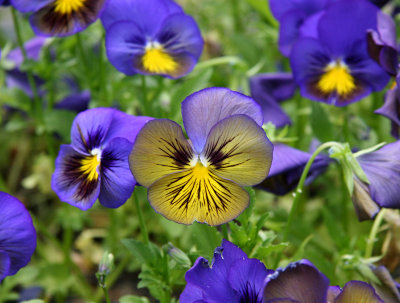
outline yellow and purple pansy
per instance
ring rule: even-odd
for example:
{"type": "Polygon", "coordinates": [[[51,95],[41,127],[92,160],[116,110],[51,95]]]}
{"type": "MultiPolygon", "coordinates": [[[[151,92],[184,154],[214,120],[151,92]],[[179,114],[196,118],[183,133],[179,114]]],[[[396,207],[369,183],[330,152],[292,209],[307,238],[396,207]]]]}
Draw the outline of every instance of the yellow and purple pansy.
{"type": "Polygon", "coordinates": [[[152,118],[132,116],[111,108],[96,108],[87,110],[78,114],[73,123],[71,131],[71,145],[61,145],[60,151],[55,164],[56,168],[52,178],[52,188],[58,195],[61,201],[68,203],[83,210],[89,209],[98,198],[103,207],[116,208],[122,205],[131,195],[136,183],[129,169],[128,158],[134,140],[141,127],[152,118]]]}
{"type": "Polygon", "coordinates": [[[129,158],[131,171],[138,183],[148,188],[148,199],[153,208],[168,219],[183,224],[190,224],[194,221],[204,222],[210,225],[220,225],[237,217],[249,204],[249,194],[241,187],[255,185],[261,182],[267,177],[271,164],[273,147],[262,128],[263,118],[260,106],[251,98],[225,88],[208,88],[188,96],[182,103],[182,113],[183,121],[189,140],[185,138],[181,128],[177,123],[167,119],[159,119],[151,121],[145,125],[138,135],[129,158]]]}
{"type": "Polygon", "coordinates": [[[367,30],[377,28],[377,18],[379,9],[368,1],[362,0],[339,1],[330,5],[316,16],[307,21],[307,27],[302,32],[300,37],[295,43],[290,55],[290,61],[294,77],[300,88],[302,95],[313,100],[319,101],[338,106],[344,106],[359,100],[374,91],[382,90],[389,81],[389,76],[369,55],[367,49],[367,30]]]}
{"type": "Polygon", "coordinates": [[[107,56],[116,69],[127,75],[132,75],[138,73],[146,75],[156,74],[171,78],[180,78],[191,71],[201,55],[203,47],[203,40],[199,29],[194,19],[184,13],[181,7],[171,0],[114,0],[108,2],[101,17],[102,22],[106,32],[106,44],[107,56]]]}
{"type": "Polygon", "coordinates": [[[35,33],[42,36],[65,36],[74,34],[83,30],[98,19],[104,5],[107,0],[12,0],[12,5],[18,10],[24,13],[32,13],[30,20],[31,25],[35,33]]]}

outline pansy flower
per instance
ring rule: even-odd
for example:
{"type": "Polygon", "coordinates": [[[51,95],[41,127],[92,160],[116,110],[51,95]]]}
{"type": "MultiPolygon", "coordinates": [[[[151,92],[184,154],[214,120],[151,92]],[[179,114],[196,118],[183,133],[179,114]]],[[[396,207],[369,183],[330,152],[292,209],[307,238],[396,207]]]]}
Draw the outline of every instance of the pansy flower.
{"type": "Polygon", "coordinates": [[[107,56],[116,69],[127,75],[132,75],[138,73],[146,75],[154,74],[161,75],[171,78],[179,78],[190,72],[200,57],[203,46],[203,40],[199,29],[193,18],[185,14],[180,7],[171,0],[114,0],[108,2],[101,17],[106,33],[106,44],[107,56]]]}
{"type": "Polygon", "coordinates": [[[74,34],[83,30],[98,19],[106,0],[12,0],[12,5],[18,10],[24,13],[32,13],[30,20],[31,25],[35,33],[42,36],[65,36],[74,34]]]}
{"type": "Polygon", "coordinates": [[[20,269],[28,264],[36,247],[36,232],[29,213],[21,202],[14,197],[4,192],[0,192],[0,276],[0,282],[7,276],[15,275],[20,269]]]}
{"type": "Polygon", "coordinates": [[[61,201],[66,202],[83,210],[88,210],[98,198],[103,207],[116,208],[122,205],[131,195],[136,183],[129,169],[128,158],[134,139],[141,128],[150,118],[132,116],[111,108],[95,108],[80,113],[74,120],[71,131],[71,145],[61,145],[60,151],[55,163],[56,167],[52,179],[52,188],[58,195],[61,201]]]}
{"type": "Polygon", "coordinates": [[[245,253],[238,247],[226,240],[222,240],[222,246],[215,250],[213,260],[211,266],[205,258],[199,257],[191,269],[187,271],[185,277],[187,284],[180,297],[180,303],[196,303],[194,302],[211,303],[227,302],[234,303],[246,302],[257,303],[262,303],[264,280],[268,274],[272,274],[273,270],[268,270],[263,263],[256,259],[249,259],[245,253]]]}
{"type": "Polygon", "coordinates": [[[374,91],[378,91],[384,88],[390,78],[387,74],[368,54],[367,50],[366,35],[368,29],[376,29],[377,23],[378,8],[369,2],[360,0],[352,1],[339,1],[328,6],[321,14],[319,18],[315,18],[309,22],[307,31],[296,41],[290,56],[290,61],[295,80],[300,87],[302,95],[313,100],[319,101],[338,106],[344,106],[359,100],[374,91]]]}
{"type": "Polygon", "coordinates": [[[359,220],[364,220],[372,218],[378,213],[381,207],[386,208],[400,209],[400,189],[399,185],[400,179],[400,141],[388,144],[376,151],[361,155],[356,158],[368,179],[369,185],[363,182],[356,177],[355,178],[353,196],[353,200],[359,220]]]}
{"type": "Polygon", "coordinates": [[[167,119],[157,119],[146,124],[137,136],[130,158],[130,167],[134,176],[138,183],[148,188],[148,199],[153,208],[168,219],[179,223],[190,224],[194,221],[204,222],[210,225],[219,225],[234,219],[249,205],[249,195],[242,187],[258,184],[266,178],[271,164],[273,147],[262,128],[262,113],[258,104],[251,98],[225,88],[208,88],[191,95],[182,102],[182,113],[183,121],[189,140],[186,139],[179,125],[167,119]]]}
{"type": "Polygon", "coordinates": [[[272,274],[268,275],[265,281],[264,294],[264,303],[273,303],[277,302],[294,303],[329,303],[352,303],[357,302],[380,303],[384,303],[376,293],[373,287],[367,283],[360,281],[348,281],[343,288],[335,286],[329,286],[329,279],[315,267],[312,263],[307,260],[302,260],[289,264],[286,268],[277,270],[272,274]]]}

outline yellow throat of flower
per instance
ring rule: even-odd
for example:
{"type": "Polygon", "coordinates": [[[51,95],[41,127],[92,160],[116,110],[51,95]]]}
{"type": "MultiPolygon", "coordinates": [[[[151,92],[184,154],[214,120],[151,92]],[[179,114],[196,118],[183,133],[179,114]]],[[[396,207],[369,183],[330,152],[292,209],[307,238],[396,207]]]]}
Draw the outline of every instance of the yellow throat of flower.
{"type": "Polygon", "coordinates": [[[177,63],[172,56],[167,53],[161,46],[152,46],[150,47],[146,47],[146,51],[142,58],[142,63],[145,70],[151,73],[166,74],[173,73],[176,69],[178,64],[177,63]]]}
{"type": "Polygon", "coordinates": [[[85,174],[87,179],[90,181],[96,180],[98,179],[98,175],[97,168],[100,164],[100,157],[97,155],[93,155],[91,156],[85,157],[85,158],[81,160],[81,164],[80,171],[84,174],[85,174]]]}
{"type": "Polygon", "coordinates": [[[204,179],[208,177],[209,177],[209,172],[208,168],[201,163],[202,162],[197,162],[195,166],[191,169],[193,169],[192,172],[194,179],[204,179]]]}
{"type": "Polygon", "coordinates": [[[344,63],[340,62],[335,62],[327,65],[325,69],[324,68],[324,73],[320,79],[317,84],[318,89],[324,93],[329,94],[335,92],[340,96],[346,96],[352,93],[356,87],[354,79],[350,72],[348,68],[344,63]]]}
{"type": "Polygon", "coordinates": [[[87,0],[56,0],[55,2],[55,6],[54,10],[56,13],[65,14],[70,14],[75,11],[79,11],[84,5],[84,2],[87,0]]]}

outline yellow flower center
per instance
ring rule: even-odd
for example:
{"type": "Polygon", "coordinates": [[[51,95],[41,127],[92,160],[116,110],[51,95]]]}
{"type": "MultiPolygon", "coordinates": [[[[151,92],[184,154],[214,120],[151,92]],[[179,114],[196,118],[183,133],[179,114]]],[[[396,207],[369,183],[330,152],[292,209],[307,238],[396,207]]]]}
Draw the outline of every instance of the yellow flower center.
{"type": "Polygon", "coordinates": [[[151,73],[166,74],[171,73],[175,71],[178,65],[174,58],[170,55],[159,45],[153,45],[155,46],[146,47],[146,51],[142,58],[142,63],[145,70],[151,73]]]}
{"type": "Polygon", "coordinates": [[[81,160],[81,164],[80,171],[88,177],[86,178],[90,181],[97,180],[98,176],[97,167],[101,164],[99,155],[94,154],[94,155],[86,157],[85,158],[81,160]]]}
{"type": "Polygon", "coordinates": [[[197,179],[206,179],[208,176],[209,178],[209,172],[208,168],[201,163],[202,162],[197,162],[195,166],[193,168],[192,173],[194,178],[197,179]]]}
{"type": "Polygon", "coordinates": [[[84,5],[84,2],[87,0],[56,0],[55,3],[55,7],[54,11],[57,13],[64,14],[70,14],[75,11],[79,11],[84,5]]]}
{"type": "Polygon", "coordinates": [[[317,86],[322,92],[328,94],[334,92],[341,96],[346,96],[353,92],[356,87],[354,79],[349,70],[347,66],[342,62],[335,62],[327,65],[324,71],[325,71],[320,80],[318,81],[317,86]]]}

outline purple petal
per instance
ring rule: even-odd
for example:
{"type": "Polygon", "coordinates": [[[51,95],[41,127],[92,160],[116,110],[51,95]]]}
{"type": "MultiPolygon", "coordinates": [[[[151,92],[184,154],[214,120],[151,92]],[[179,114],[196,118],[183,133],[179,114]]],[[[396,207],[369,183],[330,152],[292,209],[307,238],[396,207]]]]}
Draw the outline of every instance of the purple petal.
{"type": "Polygon", "coordinates": [[[11,0],[11,5],[19,11],[24,13],[29,12],[34,12],[47,5],[54,1],[55,0],[11,0]]]}
{"type": "Polygon", "coordinates": [[[335,298],[341,293],[341,288],[338,286],[329,286],[327,294],[327,303],[332,302],[334,302],[335,298]]]}
{"type": "Polygon", "coordinates": [[[237,114],[243,114],[248,116],[261,126],[263,122],[261,107],[254,100],[249,97],[225,88],[216,88],[214,87],[201,90],[187,97],[182,103],[182,112],[183,122],[187,133],[197,153],[201,153],[206,142],[207,137],[212,127],[221,120],[229,116],[237,114]]]}
{"type": "Polygon", "coordinates": [[[385,102],[383,106],[375,111],[374,113],[384,116],[391,120],[392,124],[392,128],[391,133],[396,139],[399,139],[400,116],[400,93],[397,84],[396,87],[391,89],[386,92],[385,97],[385,102]]]}
{"type": "Polygon", "coordinates": [[[267,302],[271,302],[268,300],[279,299],[285,299],[296,300],[300,302],[317,303],[326,302],[326,295],[329,285],[329,279],[324,275],[307,260],[303,260],[301,261],[289,264],[285,269],[278,269],[274,274],[267,276],[264,291],[264,300],[267,302]]]}
{"type": "Polygon", "coordinates": [[[113,23],[123,21],[130,21],[135,22],[137,26],[145,35],[151,38],[156,34],[165,18],[169,15],[178,12],[182,12],[181,6],[170,0],[149,0],[145,1],[137,0],[111,0],[113,1],[108,1],[101,16],[101,20],[106,31],[113,23]]]}
{"type": "Polygon", "coordinates": [[[275,271],[271,270],[267,270],[263,263],[256,259],[245,259],[240,259],[234,262],[231,267],[229,271],[228,278],[230,284],[232,288],[238,292],[240,296],[240,302],[251,302],[262,303],[264,281],[268,274],[271,274],[275,271]]]}
{"type": "Polygon", "coordinates": [[[89,154],[82,154],[74,150],[74,148],[69,145],[61,145],[59,153],[55,163],[55,170],[52,176],[51,188],[58,194],[61,201],[68,203],[83,210],[86,210],[92,207],[99,195],[100,189],[101,176],[99,175],[98,179],[92,180],[88,180],[80,170],[81,160],[89,154]]]}
{"type": "MultiPolygon", "coordinates": [[[[27,57],[28,58],[37,61],[39,58],[40,52],[47,39],[48,38],[41,37],[37,37],[37,36],[24,43],[24,47],[26,51],[27,57]]],[[[24,58],[20,49],[21,48],[17,48],[15,49],[14,49],[8,54],[7,59],[15,63],[18,68],[20,67],[24,60],[24,58]]]]}
{"type": "MultiPolygon", "coordinates": [[[[272,165],[268,177],[259,186],[259,187],[277,195],[284,195],[296,187],[306,164],[311,157],[311,154],[304,152],[281,143],[275,143],[274,146],[272,165]]],[[[329,158],[319,155],[313,162],[306,180],[307,185],[314,181],[317,176],[324,172],[330,163],[329,158]]]]}
{"type": "Polygon", "coordinates": [[[371,199],[371,198],[368,186],[356,177],[354,177],[354,185],[352,197],[352,201],[359,221],[369,220],[374,218],[378,213],[380,209],[379,205],[371,199]]]}
{"type": "Polygon", "coordinates": [[[202,302],[203,297],[203,293],[202,289],[192,284],[188,283],[185,287],[179,298],[179,302],[182,303],[195,303],[204,302],[203,300],[202,302]]]}
{"type": "Polygon", "coordinates": [[[303,11],[307,15],[311,15],[320,10],[324,8],[326,4],[334,1],[330,0],[270,0],[270,7],[274,17],[281,21],[285,14],[289,12],[294,10],[298,10],[303,11]]]}
{"type": "Polygon", "coordinates": [[[291,123],[291,121],[287,114],[282,110],[278,103],[292,97],[295,91],[296,87],[292,74],[288,73],[276,73],[271,74],[262,74],[254,76],[250,80],[250,89],[252,98],[261,105],[264,118],[264,123],[272,122],[276,127],[282,127],[291,123]]]}
{"type": "MultiPolygon", "coordinates": [[[[30,86],[27,74],[24,72],[22,72],[18,69],[13,69],[6,72],[6,77],[5,82],[8,88],[17,88],[23,91],[26,95],[32,99],[33,99],[33,92],[31,86],[30,86]]],[[[42,89],[42,85],[45,84],[43,80],[36,76],[33,76],[34,80],[39,90],[38,93],[40,97],[44,94],[44,90],[42,89]]]]}
{"type": "Polygon", "coordinates": [[[77,93],[70,94],[54,106],[54,108],[59,109],[65,109],[79,113],[80,112],[88,109],[88,107],[91,97],[90,91],[88,90],[84,90],[84,91],[77,93]]]}
{"type": "Polygon", "coordinates": [[[368,186],[372,200],[374,201],[382,207],[389,208],[393,208],[397,209],[400,208],[400,202],[399,198],[400,194],[400,188],[398,185],[400,182],[400,140],[386,145],[377,151],[359,156],[357,159],[365,173],[370,183],[368,186]]]}
{"type": "Polygon", "coordinates": [[[285,56],[288,57],[292,49],[293,45],[299,36],[300,30],[304,21],[308,17],[303,11],[299,10],[295,10],[285,14],[280,23],[280,27],[278,44],[280,52],[285,56]]]}
{"type": "Polygon", "coordinates": [[[339,1],[329,6],[324,15],[320,20],[319,25],[319,38],[324,45],[330,50],[331,54],[334,58],[339,58],[347,55],[353,48],[353,43],[357,40],[365,40],[366,33],[368,29],[376,29],[378,8],[366,1],[360,0],[355,0],[353,1],[339,1]]]}
{"type": "Polygon", "coordinates": [[[103,206],[111,208],[116,208],[125,203],[127,199],[131,196],[136,183],[129,168],[128,159],[132,146],[130,142],[124,138],[114,138],[108,143],[107,147],[103,150],[101,160],[101,173],[102,175],[101,180],[99,200],[103,206]]]}
{"type": "Polygon", "coordinates": [[[0,282],[8,275],[11,262],[11,261],[8,255],[5,251],[1,250],[0,251],[0,282]]]}
{"type": "MultiPolygon", "coordinates": [[[[0,192],[0,252],[1,252],[5,252],[8,256],[10,263],[7,275],[13,275],[21,268],[27,265],[36,247],[36,232],[29,213],[20,201],[7,193],[0,192]]],[[[3,267],[5,271],[7,261],[3,253],[1,254],[0,268],[3,267]]]]}
{"type": "Polygon", "coordinates": [[[385,303],[381,299],[376,293],[373,287],[367,283],[359,281],[348,281],[342,291],[335,299],[334,303],[351,303],[358,302],[379,303],[385,303]]]}
{"type": "Polygon", "coordinates": [[[377,266],[379,267],[372,266],[372,270],[378,279],[379,279],[380,283],[373,284],[377,293],[383,300],[386,303],[396,303],[400,302],[400,292],[398,288],[397,282],[393,279],[388,269],[384,266],[377,266]]]}

